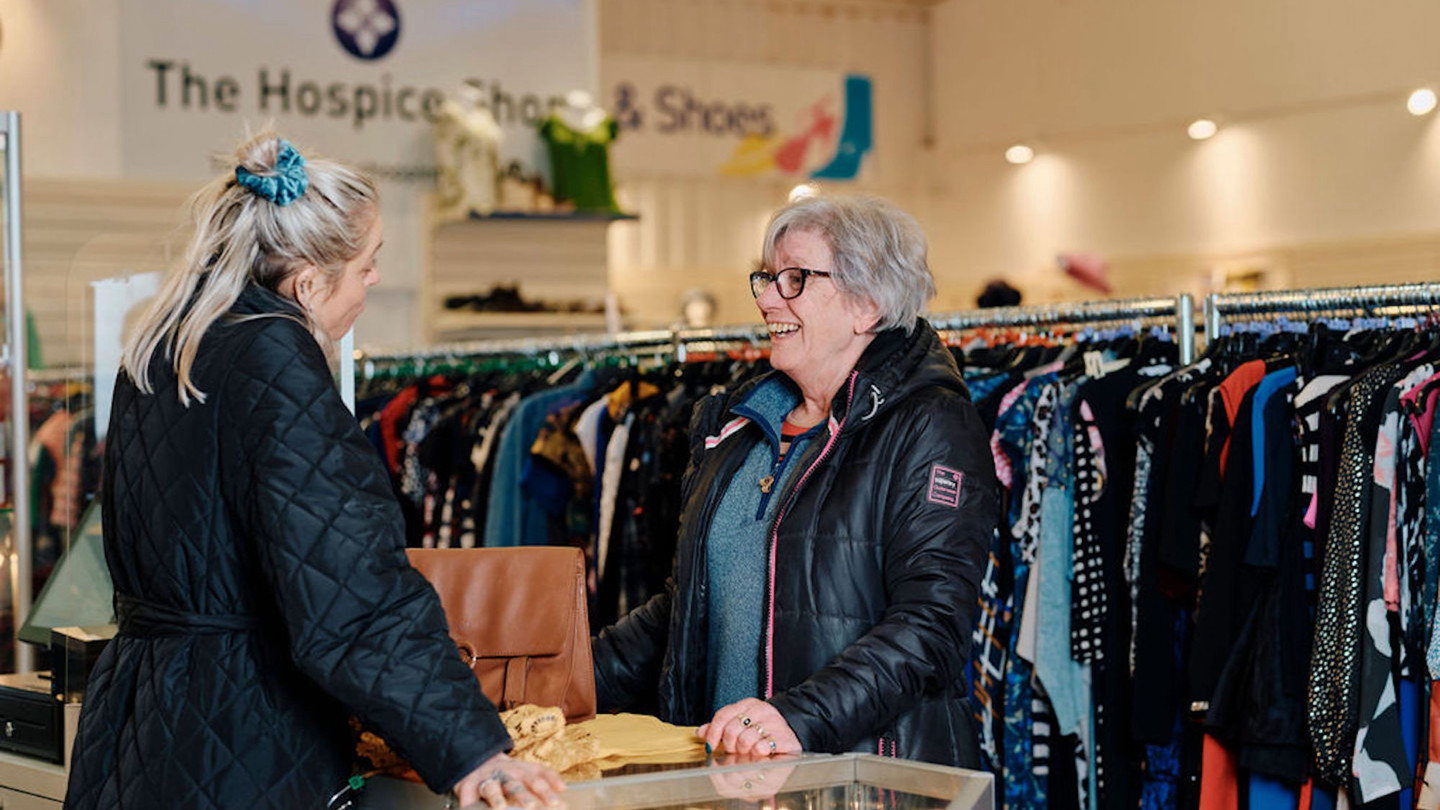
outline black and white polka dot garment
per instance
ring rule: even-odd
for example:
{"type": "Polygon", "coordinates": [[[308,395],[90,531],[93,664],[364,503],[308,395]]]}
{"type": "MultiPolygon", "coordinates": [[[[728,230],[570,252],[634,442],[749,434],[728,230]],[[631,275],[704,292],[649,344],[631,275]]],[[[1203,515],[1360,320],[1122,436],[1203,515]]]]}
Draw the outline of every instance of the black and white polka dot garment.
{"type": "Polygon", "coordinates": [[[1335,503],[1324,551],[1308,697],[1308,725],[1314,750],[1317,774],[1334,784],[1347,784],[1352,777],[1351,767],[1359,724],[1359,663],[1360,637],[1364,624],[1362,615],[1363,537],[1368,506],[1366,496],[1373,478],[1374,430],[1363,429],[1376,393],[1389,388],[1405,374],[1403,368],[1393,363],[1380,365],[1361,375],[1352,387],[1341,449],[1341,464],[1333,498],[1335,503]]]}
{"type": "Polygon", "coordinates": [[[1081,408],[1077,408],[1074,436],[1074,451],[1075,495],[1072,600],[1071,607],[1071,637],[1072,657],[1079,662],[1099,661],[1103,656],[1102,631],[1106,608],[1106,597],[1103,580],[1103,555],[1093,513],[1094,504],[1098,500],[1102,486],[1099,461],[1093,439],[1097,434],[1091,432],[1081,408]]]}

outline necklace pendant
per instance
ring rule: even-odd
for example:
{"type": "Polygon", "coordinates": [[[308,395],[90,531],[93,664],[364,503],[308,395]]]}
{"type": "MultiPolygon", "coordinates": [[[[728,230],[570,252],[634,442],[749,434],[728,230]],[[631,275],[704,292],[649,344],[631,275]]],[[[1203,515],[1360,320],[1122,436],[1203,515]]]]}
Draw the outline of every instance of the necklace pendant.
{"type": "Polygon", "coordinates": [[[774,477],[771,475],[767,475],[759,479],[759,485],[763,494],[770,494],[772,488],[774,483],[774,477]]]}

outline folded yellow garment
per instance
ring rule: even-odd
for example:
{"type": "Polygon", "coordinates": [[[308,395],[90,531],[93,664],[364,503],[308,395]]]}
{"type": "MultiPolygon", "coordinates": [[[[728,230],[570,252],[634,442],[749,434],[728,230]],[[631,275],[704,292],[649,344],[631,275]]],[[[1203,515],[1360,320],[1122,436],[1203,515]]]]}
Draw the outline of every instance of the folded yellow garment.
{"type": "Polygon", "coordinates": [[[515,759],[547,765],[563,775],[575,768],[594,762],[600,755],[599,746],[589,733],[577,726],[567,726],[563,712],[557,707],[541,707],[527,704],[501,713],[501,717],[515,745],[510,755],[515,759]]]}
{"type": "Polygon", "coordinates": [[[695,728],[690,726],[675,726],[650,716],[634,714],[602,714],[590,720],[577,724],[576,728],[586,731],[597,743],[603,770],[627,764],[663,764],[703,761],[706,755],[704,741],[695,736],[695,728]]]}
{"type": "MultiPolygon", "coordinates": [[[[599,779],[602,772],[631,765],[655,765],[705,761],[704,742],[695,736],[693,727],[670,725],[650,716],[631,714],[601,715],[583,723],[568,725],[560,708],[526,704],[501,713],[500,717],[515,744],[510,756],[515,759],[545,765],[557,771],[567,781],[599,779]]],[[[358,746],[358,753],[369,761],[371,767],[401,771],[401,777],[418,779],[378,736],[364,730],[358,746]]],[[[358,722],[351,721],[357,730],[361,730],[358,722]]]]}

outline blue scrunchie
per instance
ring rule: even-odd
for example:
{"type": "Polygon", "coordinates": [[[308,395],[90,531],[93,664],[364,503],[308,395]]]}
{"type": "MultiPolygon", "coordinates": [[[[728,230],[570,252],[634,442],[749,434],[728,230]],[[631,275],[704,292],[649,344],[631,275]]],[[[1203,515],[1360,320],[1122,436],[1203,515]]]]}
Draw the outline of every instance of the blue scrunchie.
{"type": "Polygon", "coordinates": [[[243,167],[238,167],[236,171],[236,181],[254,193],[280,206],[285,206],[302,196],[309,186],[309,179],[304,167],[307,161],[286,139],[279,140],[279,150],[274,169],[275,174],[268,176],[257,176],[243,167]]]}

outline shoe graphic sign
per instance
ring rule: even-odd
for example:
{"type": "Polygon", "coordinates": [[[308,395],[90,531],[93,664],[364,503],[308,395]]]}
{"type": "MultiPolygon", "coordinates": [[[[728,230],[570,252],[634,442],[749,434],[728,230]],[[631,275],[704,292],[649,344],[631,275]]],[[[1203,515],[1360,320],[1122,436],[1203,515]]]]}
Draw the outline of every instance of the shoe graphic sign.
{"type": "Polygon", "coordinates": [[[851,74],[844,76],[841,103],[836,111],[833,97],[827,96],[818,100],[807,109],[796,129],[765,135],[751,135],[744,138],[720,172],[731,176],[754,176],[772,173],[836,181],[853,180],[858,176],[863,158],[873,147],[872,123],[873,115],[872,85],[868,75],[851,74]],[[814,156],[827,153],[831,156],[814,169],[814,156]],[[834,134],[840,121],[838,139],[834,134]]]}
{"type": "Polygon", "coordinates": [[[874,87],[869,75],[820,69],[726,65],[723,70],[707,64],[636,57],[608,61],[605,104],[621,127],[612,151],[612,165],[623,172],[693,176],[782,177],[800,182],[811,179],[838,181],[856,180],[874,149],[874,87]]]}

